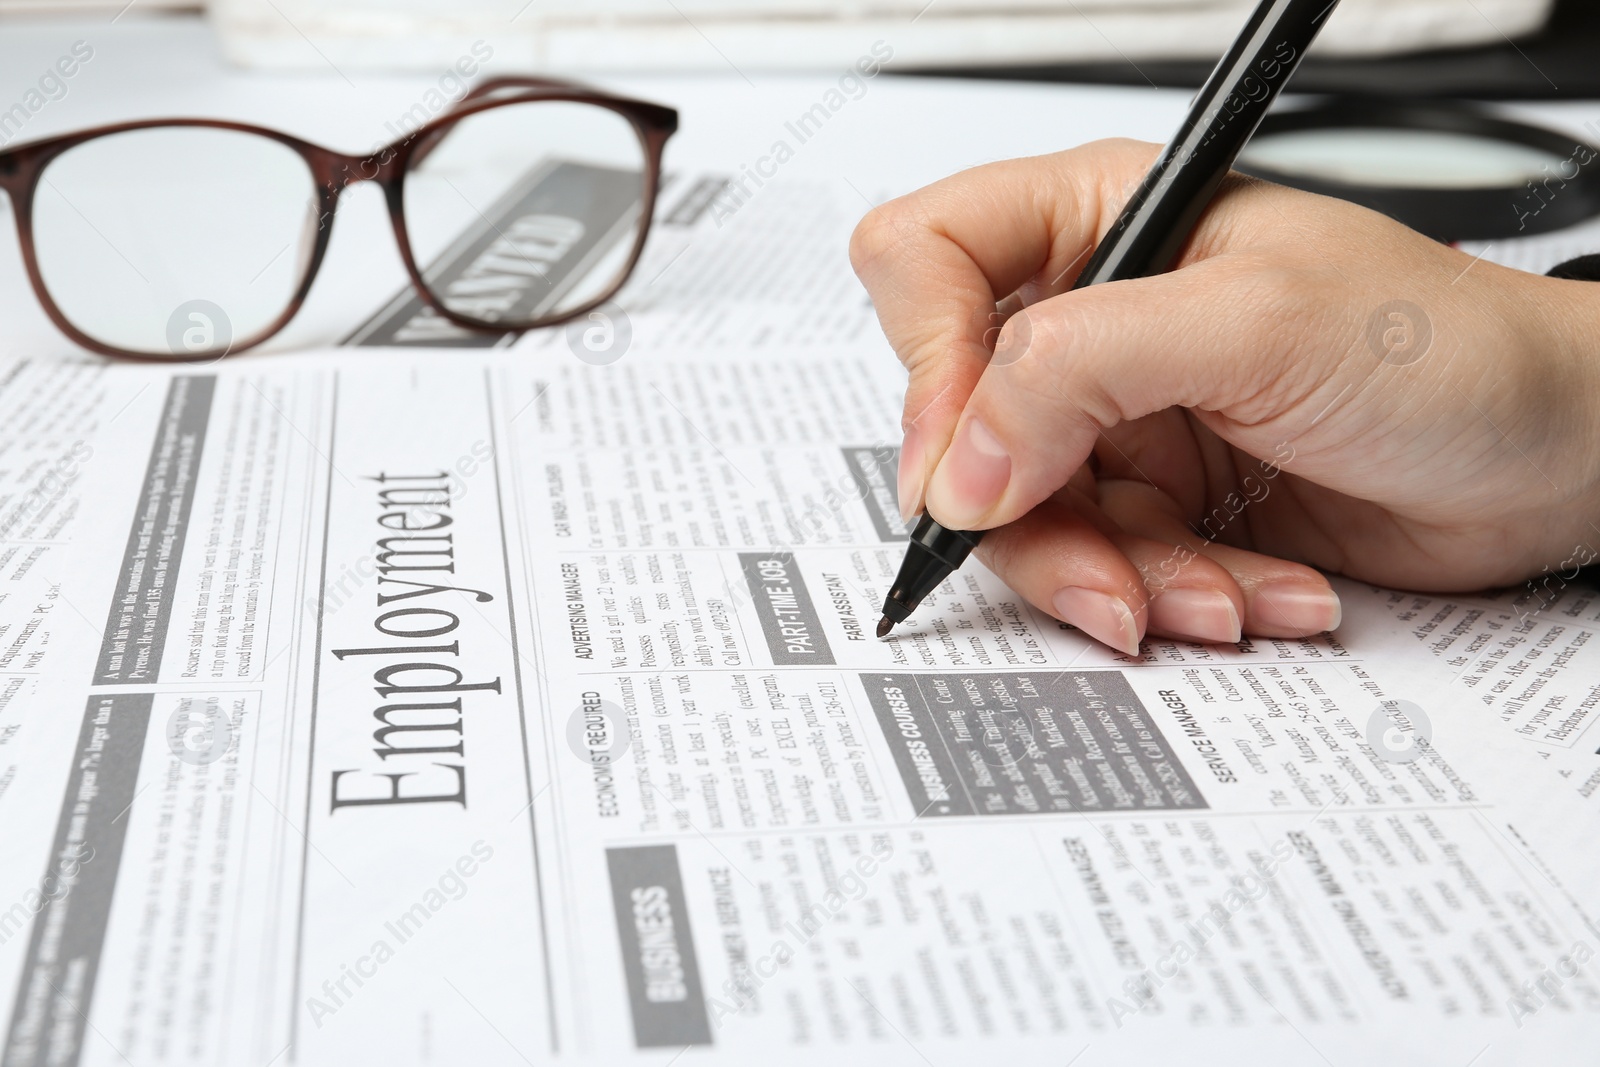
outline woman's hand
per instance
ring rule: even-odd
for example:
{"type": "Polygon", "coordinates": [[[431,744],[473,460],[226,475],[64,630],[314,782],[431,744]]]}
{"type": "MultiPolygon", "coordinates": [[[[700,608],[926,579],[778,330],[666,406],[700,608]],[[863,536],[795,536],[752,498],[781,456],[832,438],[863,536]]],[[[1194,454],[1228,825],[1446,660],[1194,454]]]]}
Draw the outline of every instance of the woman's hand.
{"type": "Polygon", "coordinates": [[[1600,527],[1600,287],[1510,271],[1429,240],[1380,215],[1346,203],[1238,177],[1230,178],[1170,274],[1066,291],[1159,150],[1156,145],[1110,140],[1055,155],[978,167],[873,210],[855,230],[850,257],[908,374],[899,493],[908,516],[924,509],[948,528],[995,530],[978,549],[985,561],[1033,604],[1129,654],[1148,633],[1215,642],[1310,635],[1338,625],[1339,601],[1317,568],[1380,584],[1424,590],[1473,590],[1596,559],[1600,527]]]}

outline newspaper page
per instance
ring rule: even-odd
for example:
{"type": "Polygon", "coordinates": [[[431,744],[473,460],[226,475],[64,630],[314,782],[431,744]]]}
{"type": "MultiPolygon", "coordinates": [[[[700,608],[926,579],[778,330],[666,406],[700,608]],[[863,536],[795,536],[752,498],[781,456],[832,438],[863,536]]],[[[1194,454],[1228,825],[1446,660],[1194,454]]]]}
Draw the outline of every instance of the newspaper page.
{"type": "Polygon", "coordinates": [[[0,800],[0,1064],[536,1063],[962,1063],[1002,1055],[1030,1063],[1233,1062],[1586,1062],[1600,1007],[1594,969],[1593,814],[1494,713],[1456,694],[1452,664],[1397,637],[1392,594],[1341,582],[1347,622],[1335,636],[1220,647],[1149,641],[1138,658],[1118,655],[1033,609],[975,562],[952,577],[891,641],[870,632],[907,540],[894,497],[902,377],[843,267],[841,233],[860,210],[822,187],[770,188],[741,203],[687,174],[664,210],[684,209],[613,308],[525,338],[465,343],[398,296],[336,350],[193,365],[109,367],[35,405],[59,426],[93,425],[72,527],[71,565],[56,571],[49,665],[0,800]]]}
{"type": "Polygon", "coordinates": [[[605,367],[544,354],[381,351],[104,373],[123,443],[92,470],[95,534],[61,595],[97,624],[60,631],[70,671],[51,703],[74,736],[29,760],[6,796],[8,849],[33,861],[5,868],[7,900],[45,886],[43,906],[5,912],[6,1063],[639,1060],[834,1054],[894,1062],[955,1062],[1002,1050],[1050,1063],[1091,1047],[1114,1057],[1181,1047],[1204,1063],[1249,1050],[1307,1064],[1393,1047],[1446,1062],[1511,1062],[1531,1049],[1574,1055],[1600,1007],[1578,861],[1554,850],[1506,786],[1521,750],[1486,759],[1470,750],[1503,735],[1429,702],[1429,658],[1395,654],[1360,610],[1339,636],[1218,648],[1152,642],[1138,661],[1109,652],[1032,609],[979,567],[965,569],[892,641],[871,640],[869,626],[905,543],[892,495],[897,372],[877,359],[776,351],[765,360],[643,351],[605,367]]]}

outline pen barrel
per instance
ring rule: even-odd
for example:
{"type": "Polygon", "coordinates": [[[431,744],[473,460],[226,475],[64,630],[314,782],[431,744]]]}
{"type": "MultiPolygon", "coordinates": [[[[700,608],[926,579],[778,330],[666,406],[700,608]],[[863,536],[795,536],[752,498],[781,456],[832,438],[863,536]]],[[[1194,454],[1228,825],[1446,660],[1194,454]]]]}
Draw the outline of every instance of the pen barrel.
{"type": "Polygon", "coordinates": [[[954,531],[941,526],[928,515],[924,514],[909,538],[952,570],[958,569],[982,537],[984,531],[954,531]]]}
{"type": "Polygon", "coordinates": [[[1170,267],[1236,159],[1299,64],[1339,0],[1262,0],[1236,41],[1195,96],[1183,125],[1138,187],[1080,275],[1073,288],[1161,273],[1170,267]]]}

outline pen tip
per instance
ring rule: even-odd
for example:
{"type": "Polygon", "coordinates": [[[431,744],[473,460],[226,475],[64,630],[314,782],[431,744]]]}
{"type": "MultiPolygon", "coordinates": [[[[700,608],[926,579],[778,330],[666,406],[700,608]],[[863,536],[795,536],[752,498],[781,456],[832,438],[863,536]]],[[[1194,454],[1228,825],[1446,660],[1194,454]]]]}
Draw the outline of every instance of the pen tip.
{"type": "Polygon", "coordinates": [[[876,636],[881,639],[886,637],[893,628],[893,623],[887,615],[880,619],[876,629],[876,636]]]}

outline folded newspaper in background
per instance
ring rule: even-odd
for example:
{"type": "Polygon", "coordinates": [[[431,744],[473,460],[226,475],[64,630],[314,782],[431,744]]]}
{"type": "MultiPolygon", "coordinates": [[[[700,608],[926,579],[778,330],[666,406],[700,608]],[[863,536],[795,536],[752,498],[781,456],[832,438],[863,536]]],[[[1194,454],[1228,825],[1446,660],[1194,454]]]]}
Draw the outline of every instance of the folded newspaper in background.
{"type": "MultiPolygon", "coordinates": [[[[894,495],[901,379],[840,259],[854,193],[794,183],[731,205],[699,177],[683,176],[668,225],[615,308],[501,348],[356,347],[203,366],[16,366],[0,394],[39,419],[41,445],[6,475],[22,494],[88,430],[75,465],[4,536],[43,587],[0,605],[0,622],[49,646],[0,668],[0,852],[0,996],[4,1066],[119,1063],[736,1062],[966,1063],[987,1055],[1029,1062],[1272,1061],[1585,1062],[1600,1009],[1594,970],[1594,701],[1585,695],[1600,612],[1575,590],[1532,601],[1422,598],[1340,582],[1347,622],[1335,636],[1220,647],[1149,641],[1138,658],[1116,655],[1032,608],[976,563],[955,575],[892,641],[869,632],[905,544],[894,495]]],[[[404,331],[420,313],[395,304],[373,322],[404,331]]]]}

